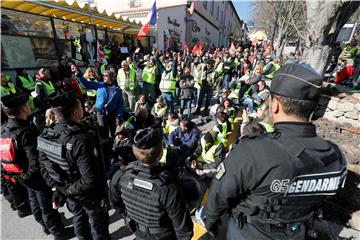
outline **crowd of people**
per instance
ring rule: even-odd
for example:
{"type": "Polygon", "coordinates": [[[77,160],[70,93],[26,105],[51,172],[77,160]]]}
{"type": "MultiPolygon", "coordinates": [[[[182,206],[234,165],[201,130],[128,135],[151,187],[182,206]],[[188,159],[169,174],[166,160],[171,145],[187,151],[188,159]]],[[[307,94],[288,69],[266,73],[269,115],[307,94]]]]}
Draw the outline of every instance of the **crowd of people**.
{"type": "MultiPolygon", "coordinates": [[[[41,224],[45,233],[54,235],[56,239],[67,239],[73,234],[73,230],[64,226],[57,209],[66,204],[73,216],[74,233],[80,239],[110,239],[108,208],[109,202],[117,211],[126,212],[125,221],[139,239],[190,239],[193,233],[190,211],[182,200],[183,195],[174,182],[181,168],[209,186],[215,179],[220,180],[225,173],[224,160],[238,143],[262,134],[275,132],[272,111],[283,111],[283,107],[276,109],[269,105],[269,100],[274,92],[284,97],[290,97],[283,89],[287,83],[270,91],[269,84],[281,69],[281,61],[273,57],[260,44],[256,46],[212,49],[195,54],[188,51],[158,53],[155,48],[150,54],[145,55],[138,48],[118,66],[111,64],[103,65],[98,62],[82,71],[73,61],[67,59],[62,62],[56,73],[47,68],[41,68],[35,76],[29,75],[25,69],[19,69],[13,82],[8,76],[1,74],[2,141],[2,193],[21,218],[33,214],[36,221],[41,224]],[[214,123],[212,128],[201,131],[192,119],[198,116],[214,123]],[[235,135],[236,144],[228,139],[231,134],[235,135]]],[[[284,66],[293,66],[282,75],[304,73],[318,85],[318,75],[297,63],[298,59],[293,59],[284,66]]],[[[318,92],[306,95],[303,100],[310,100],[309,110],[314,109],[318,92]]],[[[214,224],[208,216],[209,232],[214,234],[214,224]]],[[[214,213],[216,206],[208,205],[208,213],[214,213]]],[[[281,104],[287,101],[279,97],[281,104]]],[[[255,174],[256,169],[247,169],[255,174]]],[[[251,189],[240,189],[244,193],[251,189]]],[[[219,206],[225,202],[218,202],[219,206]]]]}

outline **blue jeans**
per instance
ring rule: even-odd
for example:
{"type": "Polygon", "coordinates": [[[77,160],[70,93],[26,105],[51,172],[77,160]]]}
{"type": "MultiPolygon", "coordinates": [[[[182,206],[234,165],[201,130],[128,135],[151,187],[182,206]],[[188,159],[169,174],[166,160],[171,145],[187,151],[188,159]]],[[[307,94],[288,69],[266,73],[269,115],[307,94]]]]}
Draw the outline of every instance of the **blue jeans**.
{"type": "Polygon", "coordinates": [[[90,198],[85,200],[90,203],[85,206],[68,198],[67,201],[67,206],[69,210],[73,215],[73,223],[76,236],[78,239],[83,240],[91,239],[90,235],[92,235],[92,239],[96,239],[100,240],[110,239],[109,231],[108,226],[109,228],[109,215],[107,210],[105,206],[101,206],[99,201],[91,202],[90,198]],[[90,219],[90,225],[88,224],[90,219]],[[89,229],[91,224],[91,230],[89,229]]]}
{"type": "Polygon", "coordinates": [[[172,93],[162,92],[162,96],[165,101],[166,104],[169,109],[170,113],[173,113],[174,111],[174,98],[172,93]]]}
{"type": "Polygon", "coordinates": [[[231,240],[245,240],[244,236],[242,235],[238,226],[236,226],[235,221],[233,217],[230,217],[228,223],[227,235],[226,239],[231,240]]]}
{"type": "Polygon", "coordinates": [[[253,101],[250,97],[246,97],[246,98],[242,100],[242,103],[245,107],[246,105],[249,109],[249,112],[252,113],[254,112],[254,105],[253,101]]]}
{"type": "Polygon", "coordinates": [[[191,116],[191,104],[192,100],[190,99],[181,99],[181,113],[182,115],[185,109],[185,105],[186,105],[188,118],[189,120],[191,116]]]}
{"type": "Polygon", "coordinates": [[[147,99],[150,103],[155,103],[156,97],[155,85],[147,83],[148,82],[143,82],[143,93],[147,99]]]}
{"type": "Polygon", "coordinates": [[[226,74],[224,75],[223,84],[223,88],[224,88],[228,89],[229,87],[229,83],[231,80],[231,74],[226,74]]]}
{"type": "Polygon", "coordinates": [[[210,104],[212,96],[212,90],[209,86],[208,88],[203,88],[200,90],[199,97],[197,105],[197,111],[200,111],[201,109],[202,103],[205,96],[206,94],[206,98],[204,111],[208,111],[210,104]]]}
{"type": "Polygon", "coordinates": [[[54,235],[58,235],[62,233],[64,229],[64,226],[61,220],[61,217],[58,211],[52,208],[52,194],[49,188],[43,191],[31,189],[32,188],[27,188],[28,192],[29,201],[31,210],[36,221],[42,225],[44,229],[47,229],[50,233],[54,235]]]}
{"type": "Polygon", "coordinates": [[[192,103],[193,108],[194,107],[197,107],[198,102],[200,94],[201,89],[194,88],[193,90],[194,96],[192,103]]]}

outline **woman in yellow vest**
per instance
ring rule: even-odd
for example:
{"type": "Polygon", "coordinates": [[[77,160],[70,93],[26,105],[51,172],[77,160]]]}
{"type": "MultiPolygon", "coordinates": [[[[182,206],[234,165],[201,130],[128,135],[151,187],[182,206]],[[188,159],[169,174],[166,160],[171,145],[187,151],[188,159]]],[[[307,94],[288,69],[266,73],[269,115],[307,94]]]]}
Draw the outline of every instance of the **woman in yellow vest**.
{"type": "Polygon", "coordinates": [[[231,128],[231,124],[227,118],[227,114],[221,111],[215,114],[216,122],[216,124],[213,129],[217,134],[217,138],[223,143],[226,148],[227,146],[227,136],[231,134],[232,129],[231,128]]]}
{"type": "Polygon", "coordinates": [[[220,163],[224,160],[225,156],[225,150],[224,146],[221,141],[217,138],[217,134],[213,131],[209,131],[200,140],[201,144],[199,144],[193,155],[189,158],[192,160],[190,164],[191,169],[195,171],[198,175],[203,176],[210,177],[214,177],[217,172],[217,168],[220,163]]]}
{"type": "MultiPolygon", "coordinates": [[[[95,69],[91,67],[90,67],[85,70],[84,78],[88,81],[93,81],[97,82],[101,80],[101,78],[95,69]]],[[[88,89],[86,93],[88,99],[94,101],[96,100],[96,90],[88,89]]]]}

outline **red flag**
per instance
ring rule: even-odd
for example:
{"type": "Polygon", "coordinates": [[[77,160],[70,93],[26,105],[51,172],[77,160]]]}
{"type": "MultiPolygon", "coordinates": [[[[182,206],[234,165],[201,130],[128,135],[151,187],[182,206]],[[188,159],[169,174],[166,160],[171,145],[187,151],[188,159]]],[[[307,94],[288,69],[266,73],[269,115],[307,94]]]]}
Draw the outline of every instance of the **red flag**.
{"type": "Polygon", "coordinates": [[[188,10],[191,17],[194,11],[194,1],[192,1],[190,8],[187,9],[187,12],[188,10]]]}
{"type": "Polygon", "coordinates": [[[196,43],[193,48],[192,51],[193,54],[197,54],[198,50],[198,44],[196,43]]]}
{"type": "Polygon", "coordinates": [[[201,42],[200,41],[200,45],[197,51],[198,54],[200,54],[202,50],[202,46],[203,47],[201,42]]]}
{"type": "Polygon", "coordinates": [[[186,41],[185,41],[183,49],[185,50],[183,51],[189,51],[189,49],[186,41]]]}

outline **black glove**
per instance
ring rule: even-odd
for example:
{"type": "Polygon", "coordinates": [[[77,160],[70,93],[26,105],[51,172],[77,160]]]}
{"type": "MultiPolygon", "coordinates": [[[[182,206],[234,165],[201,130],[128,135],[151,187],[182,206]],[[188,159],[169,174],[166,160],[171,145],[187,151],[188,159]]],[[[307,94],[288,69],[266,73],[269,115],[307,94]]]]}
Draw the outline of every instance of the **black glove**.
{"type": "Polygon", "coordinates": [[[65,196],[68,197],[71,195],[71,192],[70,192],[68,187],[65,185],[56,185],[56,191],[58,191],[65,196]]]}
{"type": "Polygon", "coordinates": [[[64,205],[66,201],[66,196],[62,194],[62,193],[57,190],[53,193],[52,202],[59,204],[61,207],[64,206],[64,205]]]}

